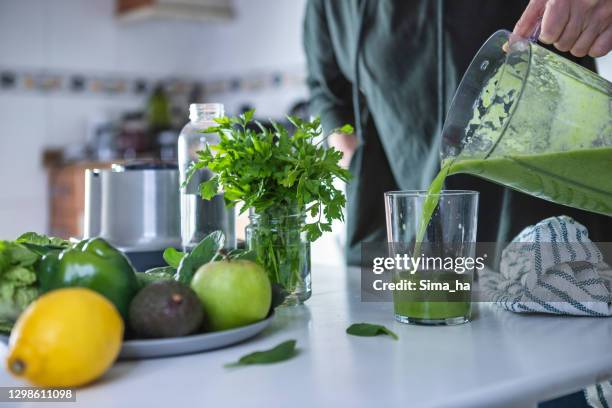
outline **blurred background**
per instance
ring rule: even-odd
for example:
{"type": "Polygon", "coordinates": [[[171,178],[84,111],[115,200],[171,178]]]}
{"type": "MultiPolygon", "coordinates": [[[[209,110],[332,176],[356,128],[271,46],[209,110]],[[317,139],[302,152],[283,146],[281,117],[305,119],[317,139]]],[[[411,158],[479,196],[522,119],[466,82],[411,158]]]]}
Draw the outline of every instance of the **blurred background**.
{"type": "MultiPolygon", "coordinates": [[[[259,118],[279,120],[289,113],[306,115],[305,61],[302,49],[302,20],[305,0],[0,0],[0,186],[0,239],[12,239],[26,231],[36,231],[65,237],[81,235],[83,226],[83,168],[108,166],[112,161],[139,158],[173,159],[176,155],[176,139],[181,128],[188,120],[188,104],[195,102],[219,102],[225,104],[226,114],[233,115],[253,106],[259,118]]],[[[325,263],[341,263],[336,237],[326,237],[315,244],[313,257],[325,263]]],[[[612,55],[598,61],[600,73],[612,80],[612,55]]]]}

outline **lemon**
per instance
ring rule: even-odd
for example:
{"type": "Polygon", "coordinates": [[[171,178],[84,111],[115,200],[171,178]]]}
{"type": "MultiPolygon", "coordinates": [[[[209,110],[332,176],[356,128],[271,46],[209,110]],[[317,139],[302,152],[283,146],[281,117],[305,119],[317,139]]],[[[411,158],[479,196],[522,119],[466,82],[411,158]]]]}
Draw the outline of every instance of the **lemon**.
{"type": "Polygon", "coordinates": [[[113,304],[105,298],[92,290],[81,288],[68,288],[52,291],[40,297],[27,308],[19,318],[10,336],[8,353],[6,361],[9,371],[16,376],[24,379],[36,386],[47,387],[77,387],[97,379],[113,364],[120,350],[124,328],[123,321],[113,304]]]}

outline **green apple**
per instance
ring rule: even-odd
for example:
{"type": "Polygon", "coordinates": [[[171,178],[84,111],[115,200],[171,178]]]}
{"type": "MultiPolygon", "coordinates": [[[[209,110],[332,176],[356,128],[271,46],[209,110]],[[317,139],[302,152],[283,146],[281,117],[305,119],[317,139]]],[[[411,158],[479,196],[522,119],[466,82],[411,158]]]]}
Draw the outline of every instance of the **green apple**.
{"type": "Polygon", "coordinates": [[[195,291],[203,306],[208,320],[208,326],[212,331],[224,330],[250,324],[264,319],[268,313],[271,305],[272,295],[270,282],[266,272],[261,266],[253,262],[245,260],[225,260],[205,264],[198,269],[191,282],[191,288],[195,291]]]}

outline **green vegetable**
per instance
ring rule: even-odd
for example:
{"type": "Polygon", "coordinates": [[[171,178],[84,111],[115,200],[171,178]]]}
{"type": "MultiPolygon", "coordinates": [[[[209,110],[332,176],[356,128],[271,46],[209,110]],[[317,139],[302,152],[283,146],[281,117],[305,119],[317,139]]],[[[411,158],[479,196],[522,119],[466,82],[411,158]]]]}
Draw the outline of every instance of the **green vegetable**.
{"type": "Polygon", "coordinates": [[[141,273],[154,275],[158,275],[165,274],[163,275],[173,276],[176,274],[176,270],[174,267],[170,266],[162,266],[160,267],[156,267],[148,270],[144,272],[138,272],[141,273]]]}
{"type": "Polygon", "coordinates": [[[51,252],[43,257],[39,269],[40,290],[44,293],[58,288],[71,287],[84,287],[95,291],[106,297],[115,305],[122,316],[127,319],[129,304],[135,294],[140,287],[133,268],[125,255],[100,238],[82,241],[73,247],[64,250],[51,252]]]}
{"type": "MultiPolygon", "coordinates": [[[[10,264],[4,267],[0,274],[0,323],[11,324],[15,321],[20,314],[39,294],[36,284],[36,274],[30,265],[22,264],[15,260],[11,260],[10,264]]],[[[5,252],[7,243],[3,241],[0,245],[4,247],[0,252],[5,252]]],[[[18,244],[8,244],[12,246],[18,244]]]]}
{"type": "Polygon", "coordinates": [[[175,269],[179,267],[180,263],[182,260],[187,254],[184,253],[179,251],[174,248],[171,247],[166,249],[163,254],[163,257],[167,264],[175,269]]]}
{"type": "MultiPolygon", "coordinates": [[[[256,131],[247,126],[251,124],[254,111],[250,111],[236,118],[225,118],[216,119],[218,126],[209,128],[205,132],[219,134],[220,142],[199,152],[199,160],[193,164],[188,174],[187,182],[197,170],[208,168],[216,175],[200,185],[200,193],[204,199],[209,200],[222,191],[229,207],[243,201],[242,213],[252,208],[259,214],[271,209],[298,207],[316,220],[303,226],[309,240],[314,241],[326,231],[330,231],[332,220],[343,220],[343,209],[346,200],[344,194],[333,185],[336,178],[348,182],[350,173],[338,165],[343,154],[333,148],[326,149],[321,142],[314,142],[323,135],[319,118],[310,122],[294,117],[287,118],[295,127],[295,131],[291,137],[288,130],[279,124],[273,123],[274,130],[270,130],[255,121],[260,130],[256,131]]],[[[350,126],[345,126],[341,131],[352,133],[350,126]]]]}
{"type": "Polygon", "coordinates": [[[30,232],[22,235],[15,241],[0,241],[0,332],[9,332],[17,318],[26,307],[39,295],[38,280],[36,271],[44,254],[64,248],[70,245],[67,241],[30,232]]]}
{"type": "Polygon", "coordinates": [[[192,251],[182,258],[178,266],[176,277],[178,281],[184,284],[189,285],[193,276],[199,267],[213,260],[219,250],[223,248],[224,240],[224,236],[222,232],[216,231],[204,238],[192,251]]]}
{"type": "Polygon", "coordinates": [[[32,244],[40,246],[49,247],[65,248],[70,245],[69,241],[64,240],[60,238],[50,237],[32,232],[27,232],[18,237],[16,241],[17,243],[26,244],[32,244]]]}
{"type": "Polygon", "coordinates": [[[353,324],[346,329],[346,333],[357,336],[371,337],[381,335],[388,335],[397,340],[399,336],[392,331],[384,326],[380,325],[365,323],[356,323],[358,324],[353,324]]]}
{"type": "Polygon", "coordinates": [[[174,268],[168,267],[160,267],[149,270],[145,272],[136,272],[136,277],[138,281],[140,288],[142,288],[152,283],[160,281],[165,281],[174,280],[175,276],[175,272],[174,268]]]}
{"type": "Polygon", "coordinates": [[[298,351],[296,348],[296,340],[288,340],[269,350],[253,352],[242,357],[236,362],[224,365],[227,367],[234,367],[258,364],[270,364],[285,361],[297,355],[298,351]]]}
{"type": "Polygon", "coordinates": [[[23,310],[38,296],[39,292],[36,283],[37,279],[35,271],[35,265],[41,257],[20,243],[7,241],[0,241],[0,330],[5,331],[10,330],[14,322],[23,310]]]}

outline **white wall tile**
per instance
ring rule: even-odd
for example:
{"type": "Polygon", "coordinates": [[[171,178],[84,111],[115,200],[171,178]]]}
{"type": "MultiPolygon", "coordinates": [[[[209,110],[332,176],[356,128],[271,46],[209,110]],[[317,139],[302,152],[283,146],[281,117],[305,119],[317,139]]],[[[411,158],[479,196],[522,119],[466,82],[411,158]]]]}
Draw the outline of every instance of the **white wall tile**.
{"type": "Polygon", "coordinates": [[[224,75],[248,71],[274,69],[281,67],[302,67],[306,61],[303,54],[302,39],[303,14],[307,0],[234,0],[237,12],[236,19],[226,24],[207,25],[204,30],[207,41],[221,45],[220,48],[202,46],[202,51],[198,56],[198,65],[206,68],[206,72],[211,75],[224,75]]]}
{"type": "Polygon", "coordinates": [[[0,0],[0,65],[17,65],[21,67],[40,67],[45,61],[44,48],[44,31],[46,24],[43,14],[43,5],[46,0],[30,0],[26,1],[0,0]]]}

